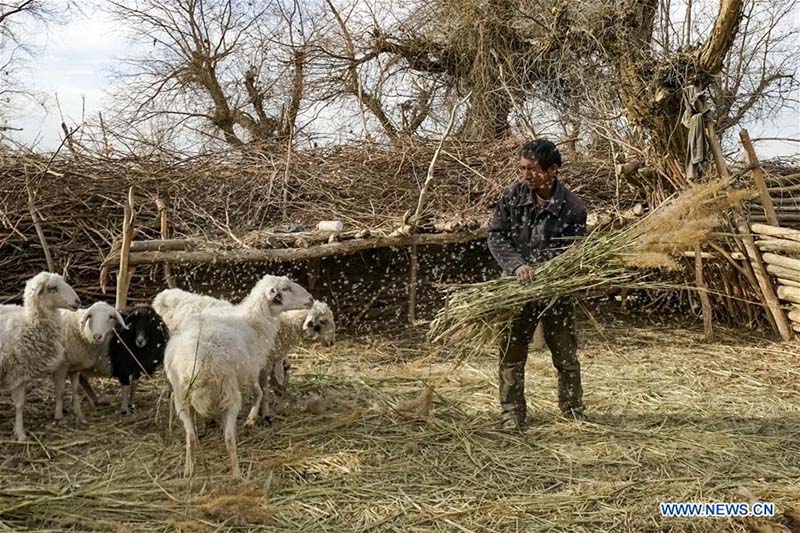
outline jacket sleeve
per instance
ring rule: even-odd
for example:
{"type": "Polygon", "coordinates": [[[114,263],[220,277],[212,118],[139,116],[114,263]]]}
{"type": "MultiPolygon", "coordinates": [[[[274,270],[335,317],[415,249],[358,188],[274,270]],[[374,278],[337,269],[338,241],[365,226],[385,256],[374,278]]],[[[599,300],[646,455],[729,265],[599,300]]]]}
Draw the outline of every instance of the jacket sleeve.
{"type": "Polygon", "coordinates": [[[572,237],[585,237],[587,234],[587,210],[582,204],[576,207],[577,212],[571,224],[568,226],[566,234],[572,237]]]}
{"type": "Polygon", "coordinates": [[[573,210],[563,231],[563,251],[571,246],[581,241],[587,234],[587,211],[581,202],[569,208],[573,210]]]}
{"type": "Polygon", "coordinates": [[[489,224],[488,246],[491,253],[497,262],[506,273],[512,273],[520,266],[527,263],[514,245],[511,236],[511,223],[508,205],[508,199],[505,193],[498,202],[489,224]]]}

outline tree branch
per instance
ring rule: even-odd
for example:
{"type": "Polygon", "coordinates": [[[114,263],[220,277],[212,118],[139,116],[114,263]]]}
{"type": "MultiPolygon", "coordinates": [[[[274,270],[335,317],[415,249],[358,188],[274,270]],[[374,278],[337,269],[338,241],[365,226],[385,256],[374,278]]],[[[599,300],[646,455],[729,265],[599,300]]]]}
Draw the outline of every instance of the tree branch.
{"type": "Polygon", "coordinates": [[[742,16],[744,1],[740,0],[721,0],[720,9],[715,20],[711,33],[706,41],[697,51],[698,70],[708,77],[718,74],[722,68],[726,56],[735,39],[742,16]]]}

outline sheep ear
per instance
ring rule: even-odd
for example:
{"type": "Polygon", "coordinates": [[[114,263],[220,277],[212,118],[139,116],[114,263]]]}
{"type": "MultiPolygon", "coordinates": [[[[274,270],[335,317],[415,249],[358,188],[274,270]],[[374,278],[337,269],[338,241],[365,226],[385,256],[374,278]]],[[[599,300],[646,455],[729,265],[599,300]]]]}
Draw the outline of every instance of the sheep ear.
{"type": "Polygon", "coordinates": [[[88,311],[83,314],[83,315],[80,322],[80,330],[83,330],[87,322],[90,318],[91,316],[89,312],[88,311]]]}
{"type": "Polygon", "coordinates": [[[286,383],[284,363],[283,361],[278,361],[273,367],[273,374],[277,382],[281,384],[285,384],[286,383]]]}
{"type": "Polygon", "coordinates": [[[115,310],[116,318],[118,324],[122,326],[124,330],[129,330],[129,327],[125,322],[123,318],[119,312],[115,310]]]}

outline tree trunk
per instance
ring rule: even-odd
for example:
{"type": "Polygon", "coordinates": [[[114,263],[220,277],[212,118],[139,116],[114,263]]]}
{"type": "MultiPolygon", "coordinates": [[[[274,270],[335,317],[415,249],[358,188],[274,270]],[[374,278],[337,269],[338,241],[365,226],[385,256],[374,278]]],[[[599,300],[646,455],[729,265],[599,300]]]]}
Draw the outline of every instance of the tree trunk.
{"type": "Polygon", "coordinates": [[[626,9],[631,12],[624,19],[628,26],[617,65],[620,76],[620,92],[625,114],[631,123],[641,126],[648,133],[653,149],[676,160],[682,168],[686,159],[687,128],[682,124],[682,90],[691,83],[703,88],[721,71],[724,58],[733,42],[742,18],[743,0],[722,0],[712,31],[706,42],[690,52],[677,52],[666,58],[657,60],[649,53],[657,0],[649,0],[644,2],[635,2],[626,9]]]}
{"type": "Polygon", "coordinates": [[[469,139],[494,139],[501,138],[509,134],[510,128],[508,117],[513,106],[508,95],[500,88],[491,91],[487,91],[476,88],[470,98],[469,104],[459,137],[469,139]]]}

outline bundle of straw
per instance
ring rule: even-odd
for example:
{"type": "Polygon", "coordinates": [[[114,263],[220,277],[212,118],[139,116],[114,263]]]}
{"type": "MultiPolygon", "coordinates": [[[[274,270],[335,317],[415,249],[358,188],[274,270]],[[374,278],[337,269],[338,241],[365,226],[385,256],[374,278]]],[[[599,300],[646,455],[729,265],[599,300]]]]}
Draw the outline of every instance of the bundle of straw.
{"type": "Polygon", "coordinates": [[[678,265],[672,256],[693,248],[695,244],[704,240],[721,224],[724,213],[732,206],[742,201],[749,192],[728,190],[728,181],[720,180],[693,186],[677,195],[637,222],[619,230],[607,232],[596,231],[552,260],[535,265],[534,281],[522,286],[513,276],[476,284],[445,286],[448,293],[445,307],[438,312],[431,325],[430,337],[433,342],[445,342],[464,356],[481,351],[496,341],[503,328],[529,302],[551,302],[560,297],[582,292],[605,291],[614,288],[656,288],[665,286],[652,279],[653,269],[676,269],[678,265]]]}

